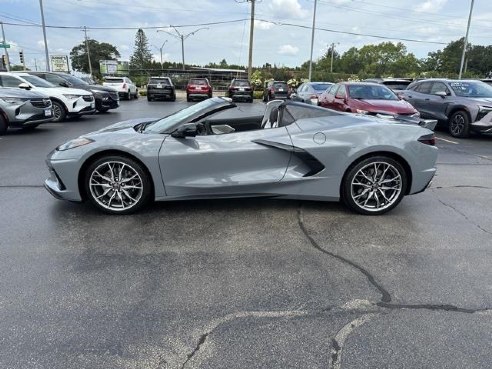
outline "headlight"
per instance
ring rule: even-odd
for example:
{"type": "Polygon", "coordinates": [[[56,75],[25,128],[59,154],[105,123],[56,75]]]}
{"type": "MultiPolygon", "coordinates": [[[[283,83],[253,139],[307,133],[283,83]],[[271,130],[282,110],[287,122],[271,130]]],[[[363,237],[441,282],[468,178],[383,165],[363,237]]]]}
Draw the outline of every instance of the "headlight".
{"type": "Polygon", "coordinates": [[[360,114],[368,114],[368,111],[359,109],[357,109],[356,112],[360,114]]]}
{"type": "Polygon", "coordinates": [[[5,101],[3,102],[15,105],[23,104],[24,102],[28,100],[29,99],[24,98],[8,97],[2,97],[0,100],[5,101]]]}
{"type": "Polygon", "coordinates": [[[62,95],[68,99],[79,99],[77,98],[81,97],[81,95],[69,94],[64,94],[62,95]]]}
{"type": "Polygon", "coordinates": [[[486,106],[479,106],[479,110],[482,112],[488,112],[492,111],[492,107],[486,106]]]}
{"type": "Polygon", "coordinates": [[[88,138],[82,137],[80,137],[67,142],[67,143],[61,145],[56,148],[57,151],[63,151],[71,149],[89,144],[95,141],[93,140],[88,138]]]}
{"type": "Polygon", "coordinates": [[[410,117],[415,118],[420,118],[420,114],[421,113],[417,112],[411,115],[410,116],[410,117]]]}

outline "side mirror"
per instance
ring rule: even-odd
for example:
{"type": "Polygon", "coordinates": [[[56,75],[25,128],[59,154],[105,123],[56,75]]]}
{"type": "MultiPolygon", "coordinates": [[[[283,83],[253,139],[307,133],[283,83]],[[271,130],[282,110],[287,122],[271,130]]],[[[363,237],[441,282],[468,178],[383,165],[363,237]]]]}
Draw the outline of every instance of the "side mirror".
{"type": "Polygon", "coordinates": [[[444,91],[439,91],[434,94],[443,98],[445,98],[447,95],[448,94],[444,91]]]}
{"type": "Polygon", "coordinates": [[[28,83],[22,82],[24,83],[21,83],[17,86],[22,89],[29,90],[31,89],[31,87],[28,83]]]}
{"type": "Polygon", "coordinates": [[[70,87],[70,84],[68,83],[69,82],[63,81],[58,84],[62,87],[70,87]]]}
{"type": "Polygon", "coordinates": [[[195,137],[198,133],[198,129],[196,124],[194,123],[188,123],[184,124],[178,128],[173,132],[171,134],[172,137],[177,138],[195,137]]]}

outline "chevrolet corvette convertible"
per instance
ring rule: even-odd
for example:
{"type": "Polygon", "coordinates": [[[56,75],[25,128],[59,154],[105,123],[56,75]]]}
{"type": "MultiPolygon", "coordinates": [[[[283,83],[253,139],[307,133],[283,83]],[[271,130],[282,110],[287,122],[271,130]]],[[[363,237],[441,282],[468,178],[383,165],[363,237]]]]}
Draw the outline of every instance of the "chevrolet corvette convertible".
{"type": "Polygon", "coordinates": [[[78,202],[87,200],[104,212],[115,214],[127,214],[136,211],[153,200],[162,201],[217,198],[266,197],[328,201],[342,201],[349,209],[362,214],[373,215],[385,213],[398,205],[403,196],[424,191],[434,177],[437,151],[433,132],[417,124],[341,112],[295,102],[275,100],[268,103],[262,116],[247,116],[227,98],[213,97],[160,119],[139,119],[120,122],[98,131],[86,134],[59,146],[49,154],[46,161],[51,175],[45,182],[46,189],[57,198],[78,202]]]}

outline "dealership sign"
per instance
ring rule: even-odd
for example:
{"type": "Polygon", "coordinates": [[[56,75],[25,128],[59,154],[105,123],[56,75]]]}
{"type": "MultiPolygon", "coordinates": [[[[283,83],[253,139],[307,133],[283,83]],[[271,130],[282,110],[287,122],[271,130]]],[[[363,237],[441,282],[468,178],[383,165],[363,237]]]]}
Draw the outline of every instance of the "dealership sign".
{"type": "Polygon", "coordinates": [[[51,55],[51,59],[52,69],[53,72],[69,72],[68,56],[64,55],[51,55]]]}

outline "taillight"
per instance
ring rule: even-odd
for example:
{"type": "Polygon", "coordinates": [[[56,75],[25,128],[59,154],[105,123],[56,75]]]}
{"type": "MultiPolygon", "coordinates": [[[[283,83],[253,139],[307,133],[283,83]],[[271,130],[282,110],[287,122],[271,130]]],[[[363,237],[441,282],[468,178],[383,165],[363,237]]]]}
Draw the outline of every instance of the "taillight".
{"type": "Polygon", "coordinates": [[[427,134],[429,135],[424,135],[419,138],[418,141],[424,144],[431,145],[431,146],[435,146],[435,138],[434,134],[427,134]]]}

